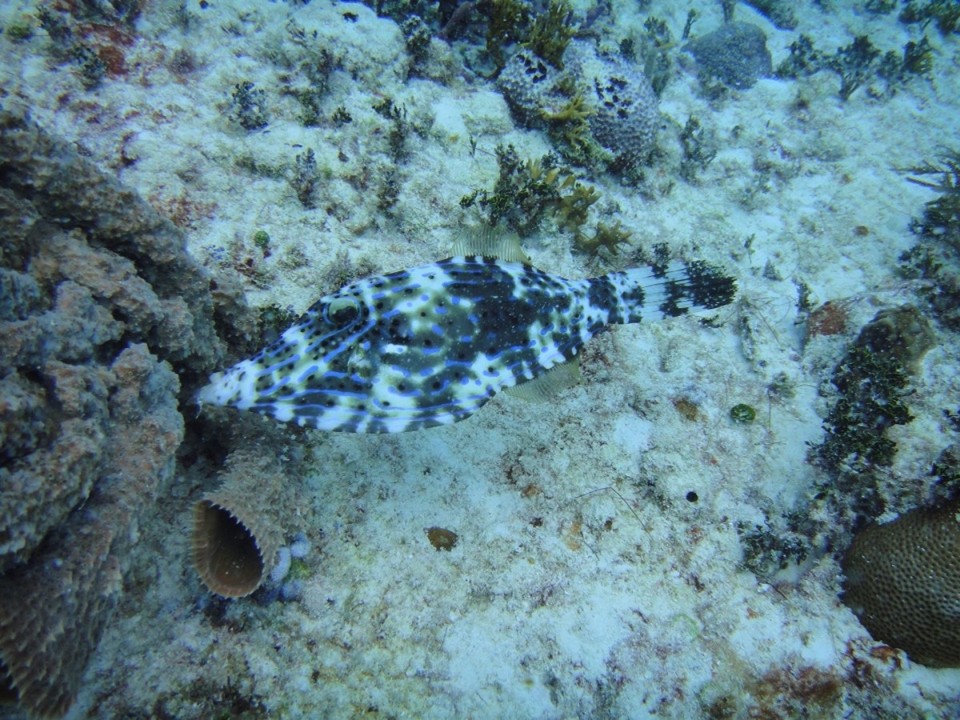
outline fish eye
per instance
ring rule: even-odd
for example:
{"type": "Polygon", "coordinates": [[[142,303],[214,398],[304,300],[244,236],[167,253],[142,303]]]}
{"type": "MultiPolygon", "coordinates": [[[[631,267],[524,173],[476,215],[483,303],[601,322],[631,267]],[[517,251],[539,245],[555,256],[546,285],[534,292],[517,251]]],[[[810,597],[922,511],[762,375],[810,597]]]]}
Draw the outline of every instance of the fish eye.
{"type": "Polygon", "coordinates": [[[359,304],[355,298],[347,297],[340,297],[332,300],[324,309],[324,319],[328,322],[338,327],[342,327],[351,324],[359,315],[359,304]]]}

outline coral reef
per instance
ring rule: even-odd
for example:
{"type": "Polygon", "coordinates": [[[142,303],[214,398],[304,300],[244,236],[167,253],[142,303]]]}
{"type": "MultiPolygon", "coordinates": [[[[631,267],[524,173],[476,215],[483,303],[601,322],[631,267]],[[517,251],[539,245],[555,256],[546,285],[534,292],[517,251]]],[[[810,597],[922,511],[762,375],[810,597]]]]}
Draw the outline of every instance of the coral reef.
{"type": "Polygon", "coordinates": [[[627,244],[631,237],[631,232],[622,227],[618,220],[610,225],[599,220],[593,235],[588,237],[581,229],[577,231],[574,238],[574,247],[579,250],[595,257],[602,252],[611,255],[617,255],[622,245],[627,244]]]}
{"type": "Polygon", "coordinates": [[[248,80],[235,85],[229,105],[229,115],[239,126],[248,131],[257,130],[266,127],[269,121],[269,114],[266,103],[266,96],[263,90],[255,87],[253,83],[248,80]]]}
{"type": "Polygon", "coordinates": [[[738,523],[737,530],[743,549],[745,566],[760,577],[767,578],[792,565],[800,565],[811,553],[811,545],[806,533],[801,531],[809,529],[795,517],[780,518],[766,518],[766,525],[738,523]]]}
{"type": "Polygon", "coordinates": [[[922,292],[934,317],[945,327],[951,330],[960,330],[960,150],[944,148],[937,162],[926,161],[920,166],[905,169],[910,175],[907,180],[938,191],[939,195],[925,204],[922,216],[911,221],[911,229],[918,237],[918,243],[900,256],[902,275],[912,278],[922,278],[931,282],[922,292]]]}
{"type": "Polygon", "coordinates": [[[750,5],[770,19],[771,22],[778,28],[791,30],[797,27],[798,22],[795,11],[796,10],[795,3],[784,0],[745,0],[746,4],[750,5]]]}
{"type": "Polygon", "coordinates": [[[68,706],[120,592],[137,519],[172,476],[174,454],[183,434],[183,421],[176,407],[180,385],[171,365],[185,378],[207,371],[222,358],[223,347],[216,334],[210,281],[183,250],[183,234],[130,190],[124,189],[65,144],[33,125],[26,113],[0,112],[0,218],[4,240],[0,257],[0,338],[3,453],[0,478],[0,667],[22,705],[36,714],[58,714],[68,706]]]}
{"type": "Polygon", "coordinates": [[[733,22],[721,26],[715,30],[692,41],[684,48],[694,56],[701,70],[709,77],[718,79],[728,86],[739,89],[751,88],[759,78],[772,74],[772,61],[770,53],[766,46],[766,36],[760,28],[749,23],[733,22]]]}
{"type": "Polygon", "coordinates": [[[881,52],[874,46],[866,35],[856,37],[850,45],[839,48],[835,54],[827,60],[826,66],[835,71],[841,78],[840,97],[846,101],[854,91],[869,78],[876,68],[881,52]]]}
{"type": "Polygon", "coordinates": [[[922,218],[915,220],[912,224],[913,231],[921,236],[942,241],[960,253],[960,151],[947,148],[942,151],[941,156],[936,163],[927,162],[920,166],[908,169],[911,174],[920,177],[907,177],[910,181],[938,191],[940,195],[925,204],[922,218]],[[939,179],[927,180],[927,176],[939,176],[939,179]]]}
{"type": "Polygon", "coordinates": [[[794,78],[814,74],[824,67],[826,59],[825,55],[815,48],[812,38],[801,33],[789,46],[789,56],[778,65],[775,71],[776,76],[782,78],[794,78]]]}
{"type": "Polygon", "coordinates": [[[953,502],[939,508],[914,510],[887,524],[869,527],[858,534],[845,556],[842,565],[846,576],[844,601],[856,614],[874,638],[906,651],[913,661],[932,666],[960,666],[960,608],[957,603],[960,592],[960,504],[953,502]]]}
{"type": "Polygon", "coordinates": [[[789,56],[776,67],[775,75],[781,78],[796,78],[814,74],[824,69],[833,70],[840,78],[839,96],[845,101],[863,84],[871,84],[868,90],[875,97],[891,96],[912,77],[919,76],[929,77],[933,69],[933,50],[926,36],[917,41],[908,41],[901,51],[891,50],[884,52],[874,46],[869,37],[865,35],[858,36],[849,45],[838,48],[833,54],[826,54],[815,48],[812,38],[802,34],[789,47],[789,56]],[[875,88],[872,84],[877,77],[883,82],[875,88]]]}
{"type": "MultiPolygon", "coordinates": [[[[34,458],[56,472],[32,479],[49,496],[35,499],[22,552],[7,554],[0,615],[21,631],[3,662],[15,671],[36,627],[18,593],[30,590],[52,653],[31,656],[54,679],[44,700],[28,676],[16,681],[23,707],[62,708],[80,684],[70,718],[375,717],[960,717],[952,672],[900,666],[905,654],[872,640],[838,598],[839,564],[854,526],[882,508],[889,516],[936,481],[924,473],[935,457],[941,502],[958,493],[960,402],[955,391],[960,303],[957,243],[942,235],[955,216],[922,205],[947,191],[898,183],[891,169],[931,159],[950,129],[960,77],[948,71],[958,38],[937,36],[936,24],[900,25],[900,0],[884,19],[866,14],[875,3],[751,1],[777,24],[808,32],[824,56],[790,55],[828,72],[797,83],[761,81],[747,92],[685,78],[677,66],[695,63],[682,46],[719,26],[720,3],[579,2],[565,15],[564,0],[369,0],[359,3],[144,3],[140,0],[12,3],[0,13],[9,85],[2,104],[22,97],[49,128],[63,128],[77,152],[115,169],[190,232],[190,248],[211,271],[212,323],[231,354],[250,355],[275,340],[310,302],[361,275],[407,267],[450,254],[473,224],[514,224],[538,265],[573,277],[691,253],[730,265],[744,290],[736,305],[708,319],[606,332],[582,356],[587,385],[565,391],[562,403],[499,402],[469,424],[410,436],[347,436],[280,428],[258,416],[208,410],[198,418],[190,404],[197,350],[169,351],[193,332],[172,332],[161,305],[202,286],[187,274],[181,288],[161,288],[171,273],[148,257],[134,258],[100,239],[97,220],[79,226],[58,210],[23,215],[20,194],[3,200],[0,278],[0,323],[20,322],[0,343],[32,342],[37,363],[0,367],[3,471],[34,458]],[[238,601],[210,593],[189,564],[192,505],[234,473],[260,467],[231,448],[273,456],[286,436],[313,459],[302,469],[284,462],[280,516],[308,532],[315,551],[304,563],[287,534],[260,588],[238,601]],[[907,302],[935,323],[940,346],[922,362],[922,372],[884,394],[861,356],[892,353],[848,346],[878,309],[907,302]],[[616,168],[617,145],[599,142],[600,97],[609,102],[611,126],[633,111],[615,82],[640,69],[654,90],[653,143],[639,133],[641,182],[598,172],[616,168]],[[174,472],[111,484],[107,438],[114,436],[120,392],[130,392],[133,442],[146,447],[161,428],[184,435],[174,472]],[[892,466],[879,467],[836,444],[837,464],[803,462],[835,403],[845,403],[830,420],[897,443],[892,466]],[[495,87],[498,69],[519,52],[554,80],[519,128],[495,87]],[[841,80],[825,59],[864,32],[881,52],[845,107],[836,100],[841,80]],[[878,428],[840,410],[881,410],[908,406],[911,424],[878,428]],[[880,103],[906,43],[903,65],[934,74],[880,103]],[[610,80],[599,87],[565,59],[582,43],[610,80]],[[894,257],[915,242],[920,283],[893,277],[894,257]],[[41,261],[25,236],[39,221],[57,230],[41,261]],[[142,7],[142,22],[117,24],[101,14],[112,7],[142,7]],[[568,48],[534,47],[551,23],[568,48]],[[260,308],[258,321],[242,313],[245,294],[260,308]],[[472,209],[457,208],[458,198],[477,189],[472,209]],[[33,337],[25,320],[50,323],[33,337]],[[904,233],[911,210],[919,237],[904,233]]],[[[797,37],[740,5],[737,18],[762,27],[777,63],[797,37]]]]}
{"type": "MultiPolygon", "coordinates": [[[[176,408],[177,379],[167,364],[158,361],[142,343],[123,350],[110,368],[72,369],[65,363],[50,361],[53,383],[65,378],[71,386],[63,395],[81,403],[82,407],[64,406],[68,414],[95,409],[103,416],[86,421],[100,441],[96,449],[90,437],[64,429],[59,444],[86,443],[99,454],[89,462],[96,475],[80,506],[58,523],[26,564],[18,565],[0,577],[0,668],[22,705],[37,715],[62,715],[77,692],[85,667],[122,592],[127,557],[135,539],[135,522],[156,497],[161,486],[171,479],[175,453],[183,434],[183,421],[176,408]],[[88,383],[99,384],[100,398],[83,397],[82,386],[88,383]]],[[[3,493],[5,505],[13,505],[20,493],[3,493]]],[[[70,478],[52,475],[50,485],[62,484],[70,478]]],[[[75,417],[69,426],[82,422],[75,417]]]]}
{"type": "Polygon", "coordinates": [[[518,0],[491,0],[487,10],[488,19],[486,37],[486,50],[498,68],[502,68],[506,62],[504,48],[522,37],[529,30],[530,16],[530,9],[525,3],[518,0]]]}
{"type": "Polygon", "coordinates": [[[504,225],[524,238],[535,232],[546,217],[552,215],[558,224],[581,235],[581,228],[586,221],[589,209],[601,196],[592,186],[579,182],[571,172],[562,170],[557,157],[551,153],[535,160],[522,161],[515,148],[511,146],[497,146],[496,152],[499,168],[499,177],[492,191],[480,189],[461,198],[460,205],[465,208],[477,205],[484,215],[485,222],[491,226],[504,225]]]}
{"type": "MultiPolygon", "coordinates": [[[[892,426],[908,424],[914,419],[907,404],[912,376],[919,370],[919,362],[937,342],[930,321],[913,305],[882,309],[862,329],[833,370],[832,381],[838,396],[824,422],[825,435],[821,444],[811,446],[808,459],[828,474],[816,483],[817,493],[809,508],[766,519],[765,525],[743,525],[738,527],[747,566],[762,576],[849,543],[853,534],[886,512],[904,512],[937,497],[949,497],[955,485],[949,476],[949,455],[944,455],[943,471],[912,483],[903,483],[885,469],[894,463],[898,444],[886,434],[892,426]]],[[[808,338],[842,333],[846,330],[848,302],[836,301],[826,303],[808,318],[808,338]]]]}
{"type": "Polygon", "coordinates": [[[680,134],[679,138],[682,149],[682,158],[679,169],[680,176],[689,182],[695,182],[699,172],[705,169],[714,159],[718,151],[718,143],[715,132],[711,129],[704,127],[697,118],[690,116],[680,134]]]}
{"type": "Polygon", "coordinates": [[[530,29],[529,36],[525,43],[538,57],[542,58],[557,68],[563,69],[563,56],[570,41],[574,36],[577,28],[572,25],[572,8],[565,0],[552,0],[544,12],[536,17],[530,29]]]}
{"type": "Polygon", "coordinates": [[[835,547],[845,547],[851,535],[886,512],[901,512],[917,506],[928,498],[934,482],[932,478],[907,485],[890,478],[884,470],[893,463],[897,450],[896,442],[886,433],[892,426],[910,423],[914,419],[907,404],[909,384],[921,358],[933,347],[935,340],[929,320],[914,307],[908,305],[882,310],[864,327],[834,370],[832,381],[840,395],[824,422],[825,436],[823,443],[811,448],[811,460],[828,473],[829,477],[818,484],[819,498],[837,517],[835,524],[823,529],[835,547]]]}
{"type": "Polygon", "coordinates": [[[899,15],[899,21],[906,23],[917,23],[926,24],[933,20],[941,34],[946,35],[960,31],[960,5],[953,0],[928,0],[924,3],[917,0],[909,0],[899,15]]]}

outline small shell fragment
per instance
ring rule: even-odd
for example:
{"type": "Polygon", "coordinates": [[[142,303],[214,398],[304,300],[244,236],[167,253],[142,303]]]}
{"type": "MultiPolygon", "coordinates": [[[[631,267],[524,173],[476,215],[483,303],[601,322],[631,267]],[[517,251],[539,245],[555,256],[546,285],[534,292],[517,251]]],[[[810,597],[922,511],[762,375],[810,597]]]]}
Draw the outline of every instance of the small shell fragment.
{"type": "Polygon", "coordinates": [[[451,551],[456,545],[458,541],[458,535],[452,531],[438,527],[430,527],[425,530],[429,541],[434,548],[438,551],[442,550],[451,551]]]}

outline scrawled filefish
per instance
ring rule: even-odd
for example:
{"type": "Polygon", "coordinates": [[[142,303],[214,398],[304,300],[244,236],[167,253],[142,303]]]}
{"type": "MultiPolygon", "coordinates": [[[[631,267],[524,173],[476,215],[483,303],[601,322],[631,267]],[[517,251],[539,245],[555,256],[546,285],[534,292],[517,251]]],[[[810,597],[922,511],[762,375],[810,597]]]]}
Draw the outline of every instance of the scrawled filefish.
{"type": "Polygon", "coordinates": [[[270,346],[222,373],[215,373],[198,394],[199,402],[253,410],[280,420],[331,431],[396,433],[452,423],[469,417],[499,391],[530,381],[575,358],[590,338],[609,325],[682,315],[693,309],[712,309],[731,302],[736,282],[712,265],[696,262],[636,268],[583,280],[569,280],[531,267],[518,247],[496,254],[462,254],[434,263],[355,281],[320,299],[270,346]]]}

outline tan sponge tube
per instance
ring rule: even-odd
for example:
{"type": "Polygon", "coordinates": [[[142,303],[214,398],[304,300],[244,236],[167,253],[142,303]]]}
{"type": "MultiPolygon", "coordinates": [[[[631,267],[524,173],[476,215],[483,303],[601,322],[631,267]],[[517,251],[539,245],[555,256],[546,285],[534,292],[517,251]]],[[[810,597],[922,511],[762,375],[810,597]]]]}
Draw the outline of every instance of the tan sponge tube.
{"type": "Polygon", "coordinates": [[[260,457],[249,451],[238,451],[228,458],[224,481],[218,489],[205,495],[194,507],[192,550],[193,563],[204,585],[218,595],[237,598],[249,595],[259,587],[277,562],[277,553],[283,541],[281,498],[283,483],[279,460],[260,457]]]}

